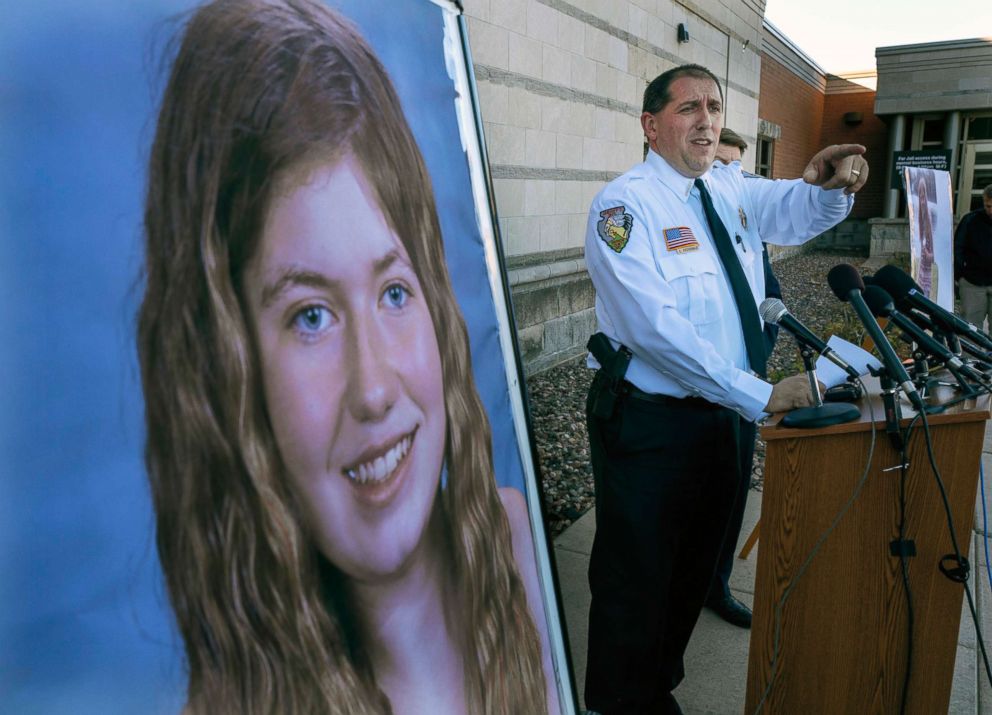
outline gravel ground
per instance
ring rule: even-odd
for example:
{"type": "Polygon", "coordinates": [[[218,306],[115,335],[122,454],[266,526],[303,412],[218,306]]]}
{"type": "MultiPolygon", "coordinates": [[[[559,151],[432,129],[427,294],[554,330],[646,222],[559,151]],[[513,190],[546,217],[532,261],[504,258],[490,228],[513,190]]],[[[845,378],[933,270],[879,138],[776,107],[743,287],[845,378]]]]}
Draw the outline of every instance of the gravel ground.
{"type": "MultiPolygon", "coordinates": [[[[537,445],[549,526],[553,537],[558,535],[593,505],[594,495],[585,424],[584,403],[594,372],[585,367],[583,358],[530,377],[527,382],[535,438],[537,445]]],[[[826,281],[826,273],[839,262],[860,266],[865,258],[832,254],[816,253],[798,255],[774,262],[773,269],[782,286],[783,300],[791,312],[814,332],[825,339],[835,333],[849,339],[855,338],[857,318],[832,293],[826,281]]],[[[802,365],[795,342],[788,334],[782,333],[768,364],[772,381],[799,371],[802,365]]],[[[757,443],[751,488],[761,491],[765,448],[760,438],[757,443]]]]}

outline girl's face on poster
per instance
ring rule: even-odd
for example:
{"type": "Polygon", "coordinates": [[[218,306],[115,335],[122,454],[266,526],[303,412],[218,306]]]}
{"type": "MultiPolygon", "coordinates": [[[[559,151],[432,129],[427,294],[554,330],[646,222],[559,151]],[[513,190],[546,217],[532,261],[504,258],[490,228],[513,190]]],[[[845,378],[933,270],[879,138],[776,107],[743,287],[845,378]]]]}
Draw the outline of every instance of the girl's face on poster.
{"type": "Polygon", "coordinates": [[[921,179],[917,184],[918,225],[922,241],[928,246],[932,243],[932,226],[930,214],[930,209],[925,182],[921,179]]]}
{"type": "Polygon", "coordinates": [[[441,365],[437,339],[424,294],[405,247],[385,219],[358,161],[350,157],[289,178],[274,195],[257,252],[245,270],[245,295],[259,350],[267,409],[283,462],[321,552],[348,576],[370,583],[404,569],[421,550],[437,492],[444,451],[446,424],[441,365]]]}

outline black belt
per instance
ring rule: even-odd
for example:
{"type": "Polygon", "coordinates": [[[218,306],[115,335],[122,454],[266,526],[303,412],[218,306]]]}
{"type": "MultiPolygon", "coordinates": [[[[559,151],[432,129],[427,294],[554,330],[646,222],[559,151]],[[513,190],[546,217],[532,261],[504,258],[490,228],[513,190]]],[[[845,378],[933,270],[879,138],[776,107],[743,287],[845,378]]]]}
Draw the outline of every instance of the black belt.
{"type": "Polygon", "coordinates": [[[644,392],[625,379],[623,385],[623,392],[631,398],[652,403],[665,405],[670,407],[689,408],[699,410],[712,410],[723,409],[722,405],[717,404],[700,397],[690,396],[680,398],[662,394],[644,392]]]}

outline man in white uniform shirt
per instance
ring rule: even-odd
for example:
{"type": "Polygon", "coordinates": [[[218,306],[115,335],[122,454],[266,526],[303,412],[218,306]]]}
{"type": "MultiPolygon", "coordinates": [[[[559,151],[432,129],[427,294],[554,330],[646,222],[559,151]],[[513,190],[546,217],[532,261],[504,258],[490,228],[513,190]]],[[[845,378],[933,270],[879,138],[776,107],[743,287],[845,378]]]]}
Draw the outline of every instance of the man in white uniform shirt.
{"type": "Polygon", "coordinates": [[[791,376],[773,386],[763,379],[765,355],[756,305],[765,297],[761,242],[799,245],[845,218],[869,173],[862,145],[831,146],[815,155],[800,180],[774,181],[742,174],[739,164],[713,164],[722,124],[723,94],[716,76],[699,65],[682,65],[659,76],[646,88],[641,124],[650,148],[646,161],[608,184],[592,202],[587,230],[586,262],[595,287],[598,328],[610,344],[597,352],[602,367],[593,382],[586,410],[595,483],[597,528],[589,570],[591,597],[585,707],[601,713],[681,713],[671,692],[684,677],[682,655],[705,598],[740,478],[740,424],[770,414],[811,404],[806,376],[791,376]],[[616,368],[615,354],[630,360],[623,376],[616,368]]]}

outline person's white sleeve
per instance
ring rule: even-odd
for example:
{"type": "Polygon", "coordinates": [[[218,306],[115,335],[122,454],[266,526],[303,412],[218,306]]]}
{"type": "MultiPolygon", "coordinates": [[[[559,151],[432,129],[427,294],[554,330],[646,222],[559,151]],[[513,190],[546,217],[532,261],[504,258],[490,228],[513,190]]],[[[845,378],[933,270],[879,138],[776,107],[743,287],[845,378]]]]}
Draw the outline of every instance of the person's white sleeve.
{"type": "Polygon", "coordinates": [[[854,202],[854,195],[846,195],[843,189],[825,190],[807,183],[801,179],[787,180],[771,180],[753,176],[743,176],[741,180],[745,191],[750,195],[751,203],[757,214],[757,224],[762,241],[778,245],[797,245],[817,236],[844,220],[850,212],[854,202]]]}

